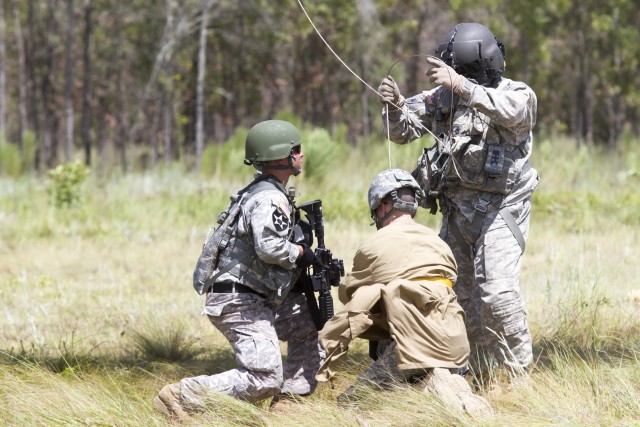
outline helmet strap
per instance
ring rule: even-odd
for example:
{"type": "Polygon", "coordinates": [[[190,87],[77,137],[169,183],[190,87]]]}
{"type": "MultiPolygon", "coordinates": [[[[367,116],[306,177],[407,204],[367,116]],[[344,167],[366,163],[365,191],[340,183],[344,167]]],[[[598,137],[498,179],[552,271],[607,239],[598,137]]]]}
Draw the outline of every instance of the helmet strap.
{"type": "MultiPolygon", "coordinates": [[[[293,175],[294,176],[298,176],[302,172],[302,168],[297,168],[292,165],[295,159],[292,155],[289,155],[287,159],[288,159],[288,164],[282,165],[270,164],[267,169],[274,170],[291,170],[293,175]]],[[[264,168],[264,163],[254,163],[254,167],[259,171],[262,172],[264,168]]]]}
{"type": "Polygon", "coordinates": [[[384,215],[380,218],[378,218],[374,211],[371,212],[372,218],[375,222],[370,225],[376,225],[376,229],[381,229],[386,220],[394,213],[395,208],[392,208],[384,215]]]}
{"type": "Polygon", "coordinates": [[[417,211],[419,204],[417,194],[414,202],[405,201],[397,197],[397,191],[393,190],[390,194],[392,197],[392,207],[386,214],[379,218],[377,216],[374,209],[371,212],[371,217],[375,221],[369,225],[376,225],[377,230],[381,229],[386,220],[397,210],[402,212],[409,213],[413,217],[417,211]]]}
{"type": "Polygon", "coordinates": [[[293,176],[298,176],[301,174],[302,170],[303,169],[294,167],[293,163],[295,159],[293,155],[289,155],[288,160],[288,164],[287,168],[289,168],[292,170],[293,174],[293,176]]]}

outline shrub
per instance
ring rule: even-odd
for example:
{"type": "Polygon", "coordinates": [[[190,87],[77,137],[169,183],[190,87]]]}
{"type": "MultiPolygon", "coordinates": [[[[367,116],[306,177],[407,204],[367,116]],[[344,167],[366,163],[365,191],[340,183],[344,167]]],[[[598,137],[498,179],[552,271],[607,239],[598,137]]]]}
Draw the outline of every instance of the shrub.
{"type": "Polygon", "coordinates": [[[326,130],[318,128],[310,131],[303,132],[302,139],[303,142],[302,147],[305,154],[303,167],[305,179],[320,180],[330,175],[336,171],[341,164],[349,155],[350,149],[346,142],[333,139],[326,130]]]}
{"type": "Polygon", "coordinates": [[[54,203],[57,208],[68,207],[80,200],[80,189],[81,185],[85,180],[91,170],[85,166],[78,160],[71,163],[58,165],[55,169],[49,170],[48,174],[52,179],[52,187],[50,191],[53,195],[54,203]]]}
{"type": "MultiPolygon", "coordinates": [[[[203,152],[201,162],[201,169],[204,175],[209,176],[215,175],[238,176],[247,172],[248,168],[243,162],[245,153],[244,149],[246,137],[248,130],[244,128],[238,128],[230,138],[222,144],[213,144],[206,147],[203,152]]],[[[252,167],[249,173],[253,172],[252,167]]]]}
{"type": "Polygon", "coordinates": [[[192,337],[188,337],[185,332],[186,326],[182,323],[176,323],[169,325],[154,319],[149,319],[143,327],[143,330],[134,330],[131,335],[131,339],[138,350],[141,358],[148,361],[157,361],[178,362],[193,359],[197,354],[197,350],[194,346],[196,340],[192,337]]]}

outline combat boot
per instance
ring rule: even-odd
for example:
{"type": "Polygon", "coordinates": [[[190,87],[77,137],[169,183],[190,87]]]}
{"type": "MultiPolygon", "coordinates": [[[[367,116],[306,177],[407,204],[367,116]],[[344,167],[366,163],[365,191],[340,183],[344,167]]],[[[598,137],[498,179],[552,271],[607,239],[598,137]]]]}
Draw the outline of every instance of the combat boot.
{"type": "Polygon", "coordinates": [[[451,373],[448,369],[442,368],[434,368],[431,374],[427,376],[423,382],[425,385],[425,392],[430,392],[436,395],[446,403],[475,417],[483,417],[493,415],[493,410],[487,400],[481,396],[474,394],[468,382],[460,375],[451,373]]]}
{"type": "Polygon", "coordinates": [[[180,383],[173,383],[162,388],[157,397],[154,398],[154,403],[159,410],[175,420],[182,421],[190,418],[190,416],[180,403],[180,383]]]}

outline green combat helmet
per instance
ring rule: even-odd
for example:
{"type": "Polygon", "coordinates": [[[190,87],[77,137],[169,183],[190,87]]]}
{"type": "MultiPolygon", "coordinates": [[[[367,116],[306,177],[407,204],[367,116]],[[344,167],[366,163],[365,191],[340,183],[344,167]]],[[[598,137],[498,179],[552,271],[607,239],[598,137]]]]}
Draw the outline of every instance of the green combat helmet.
{"type": "Polygon", "coordinates": [[[301,145],[301,136],[298,130],[295,126],[288,122],[280,120],[266,120],[255,125],[251,128],[247,136],[245,146],[245,158],[244,163],[248,165],[254,165],[269,161],[290,158],[290,164],[293,159],[291,152],[293,148],[301,145]]]}

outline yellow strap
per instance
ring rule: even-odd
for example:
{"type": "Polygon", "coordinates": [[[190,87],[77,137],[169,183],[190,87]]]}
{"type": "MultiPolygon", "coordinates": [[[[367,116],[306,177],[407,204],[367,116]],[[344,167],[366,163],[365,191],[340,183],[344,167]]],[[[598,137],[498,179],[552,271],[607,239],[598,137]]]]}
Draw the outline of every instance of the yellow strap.
{"type": "Polygon", "coordinates": [[[438,282],[447,286],[452,289],[453,284],[450,280],[442,277],[419,277],[417,278],[413,278],[409,280],[414,281],[429,281],[438,282]]]}

